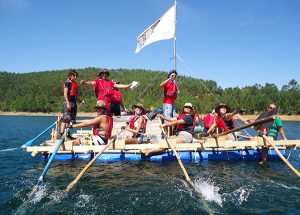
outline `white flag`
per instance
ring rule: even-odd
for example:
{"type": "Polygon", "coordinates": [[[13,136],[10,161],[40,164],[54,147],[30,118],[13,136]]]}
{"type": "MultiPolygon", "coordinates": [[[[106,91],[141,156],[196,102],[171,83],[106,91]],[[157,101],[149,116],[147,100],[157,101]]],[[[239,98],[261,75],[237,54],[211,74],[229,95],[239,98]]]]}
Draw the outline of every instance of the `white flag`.
{"type": "Polygon", "coordinates": [[[175,36],[175,32],[176,16],[175,18],[176,10],[176,1],[173,7],[172,7],[159,19],[145,30],[142,34],[138,36],[137,41],[137,47],[135,53],[138,53],[141,49],[147,45],[160,40],[165,40],[173,38],[175,36]]]}

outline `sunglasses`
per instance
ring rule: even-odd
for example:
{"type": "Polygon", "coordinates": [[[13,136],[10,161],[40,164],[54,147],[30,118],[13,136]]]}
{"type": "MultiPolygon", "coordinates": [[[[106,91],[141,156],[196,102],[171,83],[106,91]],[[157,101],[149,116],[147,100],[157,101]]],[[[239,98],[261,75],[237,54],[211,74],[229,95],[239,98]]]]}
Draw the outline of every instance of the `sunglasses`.
{"type": "Polygon", "coordinates": [[[275,109],[275,107],[266,107],[269,109],[275,109]]]}

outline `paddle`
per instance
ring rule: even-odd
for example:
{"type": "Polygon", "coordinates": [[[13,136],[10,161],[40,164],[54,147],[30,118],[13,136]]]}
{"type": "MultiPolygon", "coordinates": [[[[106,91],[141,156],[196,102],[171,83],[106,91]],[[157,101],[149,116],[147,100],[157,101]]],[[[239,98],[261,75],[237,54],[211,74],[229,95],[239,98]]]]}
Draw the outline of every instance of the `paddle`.
{"type": "MultiPolygon", "coordinates": [[[[166,136],[167,136],[164,129],[163,128],[161,129],[165,136],[165,141],[166,141],[168,145],[170,145],[171,148],[175,154],[175,155],[180,166],[183,172],[187,182],[191,185],[193,186],[190,178],[183,164],[179,155],[176,151],[176,150],[173,145],[174,144],[170,144],[168,141],[166,136]]],[[[160,122],[162,125],[162,121],[160,118],[160,122]]]]}
{"type": "Polygon", "coordinates": [[[56,122],[55,122],[52,124],[38,135],[34,138],[32,140],[28,141],[24,144],[20,147],[22,148],[25,148],[29,146],[38,138],[46,132],[56,124],[56,122]]]}
{"type": "Polygon", "coordinates": [[[292,166],[289,162],[281,153],[273,142],[274,141],[272,141],[265,135],[262,136],[264,140],[268,142],[274,149],[278,155],[287,166],[299,177],[300,180],[300,175],[299,171],[292,166]]]}
{"type": "MultiPolygon", "coordinates": [[[[43,182],[43,178],[44,178],[53,160],[58,150],[62,144],[64,142],[65,138],[66,135],[63,135],[60,139],[55,148],[46,165],[40,177],[39,177],[37,185],[39,185],[43,182]]],[[[67,133],[69,129],[66,129],[65,134],[67,133]]]]}
{"type": "Polygon", "coordinates": [[[276,115],[272,116],[258,120],[255,121],[255,122],[244,125],[230,130],[226,132],[224,132],[214,136],[215,137],[219,137],[236,131],[251,127],[251,126],[255,126],[259,125],[272,121],[274,121],[276,116],[274,116],[276,115]]]}
{"type": "MultiPolygon", "coordinates": [[[[104,148],[100,151],[99,152],[84,168],[71,183],[67,186],[66,190],[67,192],[73,188],[73,187],[80,179],[87,170],[97,159],[114,141],[116,139],[112,139],[108,144],[106,144],[104,148]]],[[[122,129],[116,136],[120,135],[125,129],[122,129]]]]}

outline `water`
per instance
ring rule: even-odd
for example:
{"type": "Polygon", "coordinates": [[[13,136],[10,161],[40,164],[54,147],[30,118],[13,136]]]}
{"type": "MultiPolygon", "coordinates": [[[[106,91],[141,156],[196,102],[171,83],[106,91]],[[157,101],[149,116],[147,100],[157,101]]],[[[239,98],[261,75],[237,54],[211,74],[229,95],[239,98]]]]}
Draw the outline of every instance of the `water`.
{"type": "MultiPolygon", "coordinates": [[[[193,182],[193,188],[186,183],[181,170],[177,162],[123,162],[97,163],[92,166],[70,192],[65,192],[66,187],[77,175],[87,163],[83,161],[53,161],[42,186],[34,187],[46,164],[40,157],[34,157],[18,148],[23,144],[37,135],[55,121],[57,117],[36,117],[0,116],[0,185],[0,214],[250,214],[300,214],[300,181],[286,166],[283,162],[274,161],[262,166],[253,161],[242,162],[216,161],[206,161],[198,163],[187,162],[183,163],[193,182]]],[[[300,122],[285,122],[284,126],[288,139],[300,139],[300,122]]],[[[300,151],[291,150],[290,162],[300,171],[300,151]]],[[[46,135],[44,139],[50,137],[46,135]]]]}

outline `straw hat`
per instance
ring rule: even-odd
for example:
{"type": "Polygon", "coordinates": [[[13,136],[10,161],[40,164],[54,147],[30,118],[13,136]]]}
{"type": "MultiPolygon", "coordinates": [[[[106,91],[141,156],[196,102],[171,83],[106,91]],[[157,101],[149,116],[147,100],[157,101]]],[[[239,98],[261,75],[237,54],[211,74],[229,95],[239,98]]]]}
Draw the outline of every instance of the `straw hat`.
{"type": "Polygon", "coordinates": [[[193,107],[192,103],[186,103],[185,102],[184,107],[188,107],[193,108],[193,107]]]}
{"type": "Polygon", "coordinates": [[[142,104],[138,103],[139,104],[136,104],[132,106],[132,110],[134,111],[136,107],[137,109],[137,107],[141,109],[142,109],[142,114],[144,114],[146,112],[145,109],[142,104]]]}
{"type": "Polygon", "coordinates": [[[226,104],[221,103],[215,108],[215,112],[218,113],[221,108],[225,107],[226,108],[226,112],[229,113],[231,112],[231,110],[230,106],[226,104]]]}
{"type": "Polygon", "coordinates": [[[102,73],[107,73],[107,77],[108,75],[109,77],[110,73],[107,69],[101,69],[99,73],[98,74],[99,77],[101,74],[102,73]]]}
{"type": "Polygon", "coordinates": [[[101,108],[105,108],[106,110],[106,105],[102,100],[98,100],[96,104],[97,105],[93,107],[96,109],[101,108]]]}

